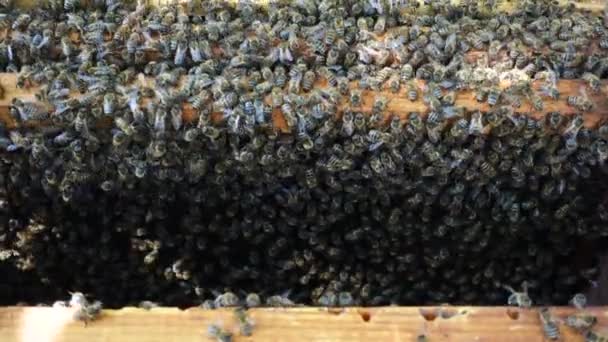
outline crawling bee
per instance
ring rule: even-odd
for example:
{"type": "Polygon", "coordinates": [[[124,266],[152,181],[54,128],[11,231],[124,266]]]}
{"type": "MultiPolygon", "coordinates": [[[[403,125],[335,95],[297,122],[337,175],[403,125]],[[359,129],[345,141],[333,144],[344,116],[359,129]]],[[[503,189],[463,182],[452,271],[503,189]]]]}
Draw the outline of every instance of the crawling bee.
{"type": "Polygon", "coordinates": [[[392,93],[396,93],[399,92],[401,85],[401,83],[398,75],[396,73],[389,78],[388,83],[389,88],[392,93]]]}
{"type": "Polygon", "coordinates": [[[408,83],[408,88],[407,95],[409,100],[412,101],[412,102],[417,100],[418,98],[418,87],[415,81],[414,80],[410,80],[408,83]]]}
{"type": "Polygon", "coordinates": [[[580,332],[585,332],[592,328],[597,322],[597,317],[593,315],[589,314],[572,314],[567,316],[565,322],[566,326],[574,329],[580,332]]]}
{"type": "Polygon", "coordinates": [[[582,79],[587,82],[588,86],[595,92],[600,92],[601,82],[598,76],[594,74],[589,72],[585,72],[582,76],[582,79]]]}
{"type": "Polygon", "coordinates": [[[245,303],[248,308],[255,307],[257,307],[261,305],[261,301],[260,296],[256,293],[249,293],[246,297],[245,299],[245,303]]]}
{"type": "Polygon", "coordinates": [[[82,307],[87,306],[88,302],[85,296],[82,292],[74,292],[69,294],[71,295],[69,302],[67,304],[71,307],[82,307]]]}
{"type": "Polygon", "coordinates": [[[84,322],[85,326],[90,322],[97,319],[101,313],[102,309],[102,304],[100,301],[96,301],[91,304],[88,304],[79,308],[77,308],[73,315],[74,320],[84,322]]]}
{"type": "Polygon", "coordinates": [[[551,314],[550,313],[548,308],[543,308],[539,310],[539,315],[545,336],[550,340],[558,340],[560,337],[560,333],[558,325],[555,322],[551,314]]]}
{"type": "Polygon", "coordinates": [[[374,102],[372,106],[372,114],[382,114],[386,108],[389,102],[390,101],[386,98],[381,96],[379,96],[374,99],[374,102]]]}
{"type": "Polygon", "coordinates": [[[456,96],[456,92],[454,91],[448,91],[442,98],[441,100],[443,104],[448,106],[452,106],[455,104],[456,96]]]}
{"type": "Polygon", "coordinates": [[[569,302],[571,305],[580,310],[584,309],[587,303],[587,299],[585,295],[581,293],[576,293],[569,302]]]}
{"type": "Polygon", "coordinates": [[[519,292],[515,291],[512,287],[505,285],[502,286],[511,293],[508,299],[508,305],[516,305],[522,308],[527,308],[531,307],[533,303],[528,294],[528,286],[527,282],[523,282],[523,291],[519,292]]]}
{"type": "Polygon", "coordinates": [[[488,94],[488,89],[484,87],[477,87],[474,92],[474,94],[476,101],[480,103],[484,102],[488,94]]]}
{"type": "Polygon", "coordinates": [[[496,87],[493,87],[489,89],[487,97],[487,101],[488,105],[493,106],[495,106],[498,102],[500,98],[501,94],[501,92],[500,88],[496,87]]]}
{"type": "Polygon", "coordinates": [[[238,306],[239,302],[239,299],[237,295],[232,292],[227,292],[217,295],[214,301],[215,307],[231,307],[238,306]]]}
{"type": "Polygon", "coordinates": [[[266,299],[266,305],[272,307],[289,307],[297,305],[287,297],[287,293],[282,295],[275,295],[271,296],[266,299]]]}
{"type": "Polygon", "coordinates": [[[235,316],[237,321],[239,325],[239,328],[241,335],[246,336],[251,336],[255,324],[247,315],[246,311],[242,308],[238,308],[236,309],[235,310],[235,316]]]}
{"type": "Polygon", "coordinates": [[[585,342],[608,342],[608,334],[600,333],[589,330],[584,334],[585,340],[585,342]]]}
{"type": "Polygon", "coordinates": [[[207,332],[209,336],[210,337],[216,339],[216,341],[221,342],[231,342],[232,340],[232,333],[228,331],[223,329],[219,326],[215,324],[212,324],[208,326],[207,332]]]}
{"type": "Polygon", "coordinates": [[[99,301],[95,301],[90,304],[82,292],[75,292],[71,293],[71,297],[68,303],[69,307],[75,308],[73,315],[73,320],[84,322],[85,326],[90,322],[98,318],[102,310],[102,303],[99,301]]]}
{"type": "Polygon", "coordinates": [[[302,80],[302,88],[305,92],[309,92],[312,88],[316,79],[316,75],[314,71],[309,70],[304,73],[302,80]]]}
{"type": "Polygon", "coordinates": [[[578,96],[573,96],[575,95],[568,96],[567,101],[568,105],[577,109],[584,112],[589,111],[593,108],[594,104],[589,98],[584,88],[581,87],[579,91],[580,91],[580,95],[578,96]]]}
{"type": "Polygon", "coordinates": [[[529,93],[529,99],[532,104],[533,108],[538,111],[542,111],[544,107],[544,104],[542,99],[539,95],[535,93],[531,93],[530,95],[529,93]]]}
{"type": "Polygon", "coordinates": [[[350,92],[350,104],[354,107],[360,107],[362,104],[362,94],[361,90],[355,89],[351,89],[350,92]]]}
{"type": "Polygon", "coordinates": [[[410,64],[404,64],[401,68],[400,72],[400,76],[402,81],[408,81],[412,79],[414,75],[414,69],[412,65],[410,64]]]}
{"type": "Polygon", "coordinates": [[[544,84],[540,86],[540,90],[543,95],[550,98],[554,100],[558,100],[560,95],[560,93],[558,89],[555,85],[556,84],[544,84]]]}
{"type": "Polygon", "coordinates": [[[155,302],[149,301],[141,301],[138,305],[139,308],[150,311],[151,309],[159,307],[159,304],[155,302]]]}
{"type": "Polygon", "coordinates": [[[355,302],[350,292],[340,292],[338,295],[338,305],[342,307],[350,306],[354,305],[355,302]]]}

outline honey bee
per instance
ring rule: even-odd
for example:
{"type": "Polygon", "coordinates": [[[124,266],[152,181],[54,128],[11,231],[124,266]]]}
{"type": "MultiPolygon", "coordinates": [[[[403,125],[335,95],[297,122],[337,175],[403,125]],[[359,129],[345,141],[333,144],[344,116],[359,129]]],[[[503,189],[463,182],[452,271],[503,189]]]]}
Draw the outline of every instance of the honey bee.
{"type": "Polygon", "coordinates": [[[501,94],[501,92],[500,88],[496,87],[493,87],[489,89],[487,96],[487,103],[491,106],[495,106],[498,102],[500,98],[501,94]]]}
{"type": "Polygon", "coordinates": [[[555,322],[551,314],[550,313],[548,308],[543,308],[539,310],[539,314],[544,333],[548,340],[556,340],[560,339],[560,331],[558,326],[555,322]]]}
{"type": "Polygon", "coordinates": [[[594,74],[589,72],[585,72],[582,76],[582,79],[587,82],[588,86],[595,92],[600,92],[601,82],[599,78],[599,77],[594,74]]]}
{"type": "Polygon", "coordinates": [[[350,92],[350,104],[354,107],[360,107],[362,104],[362,93],[360,90],[356,89],[351,89],[350,92]]]}
{"type": "Polygon", "coordinates": [[[586,305],[587,301],[587,299],[585,295],[581,293],[578,293],[574,295],[570,301],[570,304],[579,310],[583,310],[586,305]]]}
{"type": "Polygon", "coordinates": [[[542,99],[538,94],[534,93],[530,93],[529,96],[530,102],[531,102],[534,109],[538,111],[542,111],[544,107],[544,104],[542,99]]]}
{"type": "Polygon", "coordinates": [[[235,316],[237,321],[239,325],[240,334],[243,336],[251,336],[254,328],[255,324],[247,315],[244,309],[242,308],[238,308],[236,309],[235,310],[235,316]]]}
{"type": "Polygon", "coordinates": [[[519,292],[515,291],[512,287],[505,285],[501,286],[511,293],[508,299],[508,305],[515,305],[522,308],[528,308],[532,306],[532,301],[528,294],[528,283],[524,281],[523,285],[523,291],[519,292]]]}
{"type": "Polygon", "coordinates": [[[584,333],[585,342],[608,342],[608,335],[589,330],[584,333]]]}
{"type": "Polygon", "coordinates": [[[418,87],[415,81],[414,80],[410,80],[408,83],[408,88],[407,95],[409,100],[412,101],[412,102],[417,100],[418,98],[418,87]]]}
{"type": "Polygon", "coordinates": [[[231,342],[232,340],[232,333],[226,330],[225,330],[218,325],[214,324],[212,324],[208,326],[207,332],[209,336],[210,337],[215,339],[219,342],[231,342]]]}
{"type": "Polygon", "coordinates": [[[590,330],[597,322],[597,318],[593,315],[589,314],[580,313],[578,314],[572,314],[567,316],[565,322],[566,326],[574,329],[582,333],[590,330]]]}
{"type": "Polygon", "coordinates": [[[588,96],[584,88],[581,87],[579,90],[580,94],[579,96],[573,96],[575,95],[568,96],[567,101],[568,105],[573,107],[579,110],[584,112],[589,111],[594,107],[594,103],[588,96]]]}

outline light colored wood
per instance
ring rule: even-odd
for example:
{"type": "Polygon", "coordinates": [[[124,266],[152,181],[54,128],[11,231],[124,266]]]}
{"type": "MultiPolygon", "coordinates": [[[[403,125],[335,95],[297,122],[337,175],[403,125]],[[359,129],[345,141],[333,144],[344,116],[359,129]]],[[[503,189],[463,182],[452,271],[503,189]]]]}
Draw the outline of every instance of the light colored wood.
{"type": "MultiPolygon", "coordinates": [[[[507,342],[522,341],[527,342],[544,341],[543,334],[536,309],[520,309],[501,307],[444,307],[446,311],[455,315],[447,319],[436,316],[433,321],[424,318],[439,314],[436,307],[390,307],[337,309],[315,308],[270,308],[249,310],[248,314],[255,322],[256,326],[251,337],[240,337],[232,310],[213,310],[191,309],[183,311],[173,308],[158,308],[148,311],[132,308],[104,311],[99,319],[85,327],[83,323],[71,321],[72,308],[19,307],[0,308],[0,340],[4,342],[149,342],[165,342],[212,341],[206,334],[207,326],[212,323],[219,324],[233,332],[235,341],[349,341],[415,341],[417,336],[424,333],[430,341],[471,342],[476,341],[507,342]]],[[[597,331],[602,331],[608,322],[608,308],[589,308],[598,318],[597,331]]],[[[562,325],[560,329],[564,341],[583,341],[576,332],[562,325]]],[[[573,308],[558,307],[550,309],[557,318],[564,319],[566,315],[575,312],[573,308]]]]}
{"type": "MultiPolygon", "coordinates": [[[[588,0],[584,1],[573,1],[576,7],[584,10],[588,10],[594,12],[601,12],[604,7],[604,1],[600,0],[588,0]]],[[[36,0],[15,0],[14,2],[17,7],[25,9],[35,7],[37,2],[36,0]]],[[[191,0],[147,0],[147,2],[153,5],[158,6],[165,4],[176,3],[184,3],[191,0]]],[[[515,6],[516,2],[515,0],[509,1],[504,1],[504,0],[499,3],[499,9],[507,11],[512,10],[515,6]]],[[[565,4],[571,1],[568,0],[559,0],[559,4],[565,4]]],[[[263,3],[267,3],[269,0],[257,0],[257,2],[263,3]]],[[[452,0],[452,4],[458,4],[459,0],[452,0]]],[[[424,0],[417,0],[422,5],[424,4],[424,0]]],[[[232,2],[236,2],[239,0],[226,0],[232,2]]]]}
{"type": "MultiPolygon", "coordinates": [[[[370,113],[375,98],[384,97],[389,100],[386,110],[387,118],[393,115],[397,115],[404,119],[412,112],[427,113],[429,109],[419,95],[419,100],[412,102],[407,99],[407,87],[403,86],[397,94],[386,89],[380,92],[370,91],[363,91],[363,99],[361,107],[350,107],[347,97],[343,97],[341,103],[338,107],[338,116],[346,109],[370,113]]],[[[522,112],[537,118],[543,117],[547,112],[558,111],[565,113],[575,113],[575,109],[567,105],[567,96],[580,96],[580,88],[585,86],[585,82],[580,80],[560,80],[557,86],[561,94],[559,100],[544,99],[544,107],[542,111],[535,111],[526,99],[522,100],[522,105],[517,111],[522,112]]],[[[23,100],[35,100],[34,93],[38,90],[37,86],[26,89],[16,88],[16,74],[0,74],[0,84],[5,90],[4,99],[0,99],[0,120],[9,128],[13,128],[16,124],[14,120],[9,114],[9,107],[13,98],[19,98],[23,100]]],[[[608,118],[608,81],[605,81],[599,93],[594,93],[587,88],[587,92],[595,104],[593,111],[584,113],[585,125],[589,127],[594,127],[601,121],[608,118]]],[[[482,103],[476,102],[473,91],[458,91],[455,106],[463,107],[468,111],[482,110],[487,111],[491,109],[486,102],[482,103]]],[[[291,130],[286,124],[280,109],[275,109],[273,116],[273,126],[277,129],[287,133],[291,130]]],[[[189,104],[183,104],[184,121],[191,122],[197,120],[197,115],[189,104]]],[[[222,120],[222,113],[214,113],[213,119],[217,122],[222,120]]],[[[315,85],[320,88],[325,87],[325,81],[322,80],[315,85]]],[[[28,122],[25,126],[37,126],[38,122],[28,122]]],[[[151,79],[144,79],[142,83],[148,83],[151,79]]],[[[424,82],[418,80],[419,86],[422,86],[424,82]]],[[[271,98],[266,98],[268,103],[271,98]]],[[[353,83],[353,88],[357,85],[353,83]]]]}

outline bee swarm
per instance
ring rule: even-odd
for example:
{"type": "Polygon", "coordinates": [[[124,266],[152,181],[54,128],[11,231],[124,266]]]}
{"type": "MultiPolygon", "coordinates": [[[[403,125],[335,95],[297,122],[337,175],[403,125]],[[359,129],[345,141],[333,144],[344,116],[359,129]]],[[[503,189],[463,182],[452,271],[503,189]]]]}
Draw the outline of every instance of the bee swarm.
{"type": "Polygon", "coordinates": [[[0,7],[0,71],[17,73],[17,87],[37,87],[36,100],[13,98],[9,111],[17,127],[2,127],[0,138],[0,300],[2,304],[49,301],[75,289],[92,294],[110,308],[151,300],[166,305],[193,305],[216,296],[235,305],[257,292],[267,296],[267,305],[399,305],[432,303],[505,304],[510,294],[505,288],[527,284],[535,304],[562,304],[598,277],[597,254],[581,262],[577,246],[597,246],[608,237],[607,183],[608,125],[585,126],[585,113],[606,106],[602,80],[608,72],[608,20],[547,1],[521,1],[511,13],[496,11],[492,3],[433,1],[421,8],[409,1],[347,0],[272,1],[264,6],[247,1],[196,1],[159,7],[112,0],[90,2],[43,0],[30,12],[0,7]],[[364,112],[362,94],[383,92],[412,101],[422,100],[427,111],[392,116],[389,96],[377,96],[364,112]],[[488,108],[483,112],[459,106],[457,95],[468,90],[488,108]],[[569,96],[560,96],[559,79],[579,79],[584,86],[569,96]],[[561,101],[566,112],[546,111],[545,102],[561,101]],[[286,124],[287,134],[272,125],[278,114],[286,124]],[[184,120],[183,103],[187,103],[194,120],[184,120]]]}

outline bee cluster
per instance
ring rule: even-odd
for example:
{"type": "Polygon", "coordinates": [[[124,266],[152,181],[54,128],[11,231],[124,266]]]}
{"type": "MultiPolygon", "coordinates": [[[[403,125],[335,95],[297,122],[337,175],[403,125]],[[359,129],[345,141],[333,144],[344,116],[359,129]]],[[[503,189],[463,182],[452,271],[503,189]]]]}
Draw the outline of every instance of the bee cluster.
{"type": "Polygon", "coordinates": [[[67,290],[79,289],[95,295],[111,308],[151,299],[166,305],[190,305],[212,297],[215,291],[256,292],[270,296],[290,290],[290,301],[321,305],[353,304],[364,305],[450,303],[485,304],[504,303],[509,294],[505,287],[526,283],[538,303],[560,304],[598,276],[597,260],[577,260],[577,243],[593,246],[608,236],[607,182],[608,126],[585,127],[582,113],[595,107],[586,92],[602,92],[600,79],[608,72],[608,29],[602,18],[544,1],[521,1],[512,13],[494,11],[493,3],[434,1],[419,9],[417,1],[347,0],[270,1],[267,5],[216,0],[158,7],[113,0],[65,1],[48,0],[31,11],[6,10],[0,17],[0,70],[17,73],[18,87],[39,86],[35,101],[14,98],[10,109],[18,128],[0,131],[0,271],[0,302],[41,301],[63,296],[67,290]],[[573,113],[549,112],[542,120],[517,110],[524,100],[541,112],[545,98],[558,99],[557,79],[582,78],[588,85],[566,100],[573,113]],[[422,99],[431,112],[392,116],[387,110],[390,99],[375,96],[368,112],[364,109],[365,96],[385,89],[411,100],[422,99]],[[469,88],[491,107],[486,114],[457,106],[456,95],[469,88]],[[273,118],[281,115],[291,132],[287,135],[273,128],[273,118]],[[186,101],[193,108],[188,116],[182,105],[186,101]]]}

